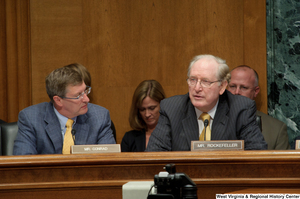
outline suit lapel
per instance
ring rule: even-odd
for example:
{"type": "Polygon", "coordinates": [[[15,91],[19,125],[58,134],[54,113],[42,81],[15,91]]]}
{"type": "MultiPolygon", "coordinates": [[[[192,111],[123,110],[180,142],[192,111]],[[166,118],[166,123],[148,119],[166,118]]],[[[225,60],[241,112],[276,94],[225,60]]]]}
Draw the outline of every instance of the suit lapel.
{"type": "MultiPolygon", "coordinates": [[[[227,116],[229,109],[228,104],[226,98],[226,90],[224,94],[220,96],[219,101],[214,120],[212,126],[212,130],[211,139],[214,140],[223,140],[221,139],[228,137],[225,135],[226,131],[226,126],[228,122],[228,114],[227,116]]],[[[228,133],[230,133],[229,131],[228,133]]]]}
{"type": "Polygon", "coordinates": [[[59,121],[53,109],[53,104],[49,102],[49,106],[47,108],[44,120],[46,124],[45,125],[45,130],[53,145],[55,153],[61,151],[62,151],[62,144],[63,146],[62,139],[63,141],[61,130],[59,121]]]}
{"type": "Polygon", "coordinates": [[[79,115],[77,118],[76,123],[73,128],[76,130],[75,139],[75,143],[76,145],[80,144],[84,144],[87,143],[88,135],[89,135],[88,133],[90,129],[89,130],[89,126],[86,122],[86,121],[88,118],[86,114],[82,115],[79,115]]]}
{"type": "Polygon", "coordinates": [[[198,125],[197,118],[194,107],[191,102],[190,99],[187,105],[188,106],[187,109],[186,117],[182,120],[182,124],[186,139],[187,143],[190,149],[191,147],[191,140],[199,140],[199,130],[198,125]]]}

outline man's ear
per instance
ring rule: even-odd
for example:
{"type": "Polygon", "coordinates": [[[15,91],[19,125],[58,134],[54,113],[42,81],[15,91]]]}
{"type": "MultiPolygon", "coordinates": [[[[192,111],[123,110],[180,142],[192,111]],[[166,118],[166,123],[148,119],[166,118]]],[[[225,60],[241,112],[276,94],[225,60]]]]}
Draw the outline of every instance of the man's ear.
{"type": "Polygon", "coordinates": [[[62,98],[61,98],[58,96],[54,96],[53,99],[54,103],[58,106],[61,107],[63,105],[62,102],[62,98]]]}
{"type": "Polygon", "coordinates": [[[219,93],[221,95],[224,93],[228,85],[228,82],[226,81],[222,81],[222,84],[219,86],[221,87],[219,93]]]}
{"type": "Polygon", "coordinates": [[[255,98],[258,94],[260,91],[260,87],[258,86],[257,85],[254,89],[255,92],[254,97],[255,98]]]}

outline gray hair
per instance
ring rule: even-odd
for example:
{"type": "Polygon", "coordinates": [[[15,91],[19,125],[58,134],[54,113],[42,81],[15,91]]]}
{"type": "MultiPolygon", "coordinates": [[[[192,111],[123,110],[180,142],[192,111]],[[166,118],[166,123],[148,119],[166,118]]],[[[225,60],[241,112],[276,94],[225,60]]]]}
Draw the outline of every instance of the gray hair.
{"type": "Polygon", "coordinates": [[[194,57],[191,61],[189,65],[187,76],[190,77],[190,72],[192,67],[195,63],[196,62],[201,59],[211,59],[215,60],[218,64],[218,66],[217,79],[220,80],[229,82],[230,80],[230,71],[228,65],[227,66],[226,61],[218,57],[212,55],[206,54],[202,55],[199,55],[194,57]]]}

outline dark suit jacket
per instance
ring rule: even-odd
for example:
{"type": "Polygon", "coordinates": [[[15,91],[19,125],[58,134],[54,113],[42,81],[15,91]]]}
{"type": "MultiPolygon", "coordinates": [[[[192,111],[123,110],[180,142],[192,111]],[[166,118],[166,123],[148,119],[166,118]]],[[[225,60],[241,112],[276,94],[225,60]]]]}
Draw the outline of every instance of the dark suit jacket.
{"type": "MultiPolygon", "coordinates": [[[[160,115],[158,123],[151,135],[149,141],[146,151],[187,151],[191,150],[191,140],[199,140],[199,132],[197,118],[194,107],[191,102],[188,94],[182,95],[171,97],[161,101],[160,106],[160,115]]],[[[218,105],[211,130],[211,140],[244,140],[245,149],[267,149],[267,145],[256,121],[256,106],[254,101],[246,97],[232,95],[229,91],[225,90],[224,94],[220,96],[218,105]]]]}
{"type": "Polygon", "coordinates": [[[262,133],[266,142],[267,142],[269,151],[270,150],[285,150],[290,149],[289,141],[287,131],[287,125],[283,122],[270,116],[259,111],[258,110],[255,114],[261,117],[262,127],[262,133]]]}
{"type": "Polygon", "coordinates": [[[133,130],[132,131],[126,132],[122,140],[121,145],[121,151],[124,152],[141,152],[145,151],[146,141],[146,134],[144,130],[141,131],[133,130]]]}
{"type": "MultiPolygon", "coordinates": [[[[38,154],[62,154],[63,138],[59,121],[54,111],[52,102],[46,102],[28,107],[23,110],[19,113],[18,128],[18,133],[15,141],[13,155],[38,154]]],[[[72,128],[76,130],[75,139],[75,145],[96,144],[116,144],[110,127],[111,123],[110,115],[108,110],[100,106],[89,103],[88,106],[88,111],[86,114],[78,116],[76,120],[76,124],[72,128]]]]}

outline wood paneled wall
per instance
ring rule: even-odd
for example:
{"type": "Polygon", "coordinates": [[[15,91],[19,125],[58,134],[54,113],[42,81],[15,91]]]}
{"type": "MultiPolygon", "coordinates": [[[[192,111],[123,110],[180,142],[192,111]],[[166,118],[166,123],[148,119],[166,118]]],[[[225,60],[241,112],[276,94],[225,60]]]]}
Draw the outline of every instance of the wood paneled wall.
{"type": "Polygon", "coordinates": [[[0,119],[9,122],[17,121],[19,111],[31,104],[31,91],[32,87],[31,83],[31,72],[30,55],[30,41],[29,0],[2,0],[0,3],[0,119]]]}
{"type": "MultiPolygon", "coordinates": [[[[266,0],[191,0],[187,1],[179,0],[45,0],[28,0],[29,12],[29,19],[27,23],[31,34],[26,35],[30,42],[29,61],[25,65],[25,69],[32,72],[19,78],[25,78],[28,83],[24,84],[30,96],[24,96],[29,102],[27,106],[49,100],[45,90],[45,76],[56,68],[75,62],[79,62],[88,68],[92,76],[92,83],[91,102],[105,107],[109,110],[117,131],[117,142],[120,143],[125,132],[129,130],[128,116],[132,95],[137,85],[145,79],[156,79],[161,83],[165,90],[167,97],[188,92],[186,80],[189,61],[197,54],[213,54],[226,60],[231,69],[238,65],[247,64],[255,68],[260,76],[261,93],[257,101],[258,108],[267,113],[266,56],[266,0]]],[[[18,99],[1,101],[1,107],[8,107],[20,103],[21,93],[17,92],[18,99]]],[[[11,68],[11,64],[1,61],[1,70],[6,69],[10,72],[21,72],[20,68],[11,68]]],[[[0,117],[13,121],[17,120],[16,114],[24,107],[20,107],[14,111],[14,118],[7,117],[6,113],[1,112],[0,117]]],[[[7,83],[2,80],[1,95],[8,90],[7,83]]],[[[1,26],[7,27],[9,25],[1,20],[1,26]]],[[[1,2],[1,10],[6,8],[1,2]]],[[[7,99],[1,96],[1,100],[7,99]]],[[[1,34],[1,43],[3,39],[1,34]]],[[[15,1],[17,5],[19,1],[15,1]]]]}

